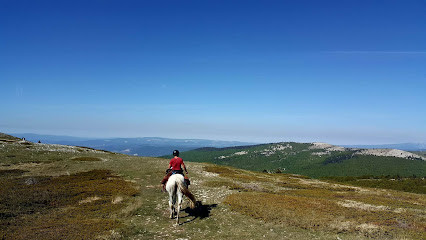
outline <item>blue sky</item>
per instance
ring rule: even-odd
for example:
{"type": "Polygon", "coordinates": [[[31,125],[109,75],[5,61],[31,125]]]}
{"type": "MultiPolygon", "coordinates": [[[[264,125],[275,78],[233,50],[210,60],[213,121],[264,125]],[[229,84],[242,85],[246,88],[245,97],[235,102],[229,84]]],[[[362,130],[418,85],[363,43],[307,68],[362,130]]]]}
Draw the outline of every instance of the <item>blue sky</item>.
{"type": "Polygon", "coordinates": [[[22,132],[93,137],[136,137],[153,136],[177,138],[197,138],[261,142],[294,141],[304,142],[319,141],[337,144],[356,144],[426,142],[426,1],[419,1],[224,1],[18,1],[0,0],[0,131],[12,133],[22,132]]]}

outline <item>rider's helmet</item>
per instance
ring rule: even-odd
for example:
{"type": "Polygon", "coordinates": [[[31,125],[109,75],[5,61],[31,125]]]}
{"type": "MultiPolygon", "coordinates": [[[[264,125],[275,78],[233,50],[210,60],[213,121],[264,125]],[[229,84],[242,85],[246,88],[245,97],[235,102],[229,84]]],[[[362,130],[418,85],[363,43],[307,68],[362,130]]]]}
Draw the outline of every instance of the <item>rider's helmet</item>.
{"type": "Polygon", "coordinates": [[[179,151],[178,150],[174,150],[173,152],[173,156],[179,156],[179,151]]]}

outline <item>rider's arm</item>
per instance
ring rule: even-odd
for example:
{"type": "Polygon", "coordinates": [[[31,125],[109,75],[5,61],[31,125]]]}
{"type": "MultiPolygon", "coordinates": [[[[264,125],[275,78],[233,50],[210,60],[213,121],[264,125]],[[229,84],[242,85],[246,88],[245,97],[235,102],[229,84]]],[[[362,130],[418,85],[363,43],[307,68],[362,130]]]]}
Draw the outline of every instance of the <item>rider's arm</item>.
{"type": "Polygon", "coordinates": [[[183,169],[185,170],[186,174],[188,174],[188,172],[184,163],[182,162],[183,169]]]}

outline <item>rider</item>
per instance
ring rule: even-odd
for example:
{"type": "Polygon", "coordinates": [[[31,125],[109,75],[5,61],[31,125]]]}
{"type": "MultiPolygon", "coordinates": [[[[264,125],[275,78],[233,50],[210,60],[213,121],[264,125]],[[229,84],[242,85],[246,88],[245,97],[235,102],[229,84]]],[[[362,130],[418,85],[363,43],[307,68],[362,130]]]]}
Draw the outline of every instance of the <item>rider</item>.
{"type": "MultiPolygon", "coordinates": [[[[161,182],[163,190],[165,189],[165,185],[169,177],[173,174],[179,174],[184,175],[183,173],[182,166],[185,171],[186,174],[188,174],[188,172],[182,158],[179,157],[179,152],[178,150],[174,150],[173,152],[173,156],[174,156],[170,161],[168,169],[168,173],[163,179],[161,182]],[[170,171],[171,169],[171,173],[170,171]]],[[[185,175],[185,180],[188,179],[185,175]]],[[[188,182],[189,184],[189,179],[188,182]]]]}
{"type": "Polygon", "coordinates": [[[178,150],[174,150],[173,152],[173,156],[174,156],[170,161],[169,165],[169,169],[172,169],[173,174],[177,174],[175,173],[182,174],[183,176],[183,171],[181,167],[182,165],[185,172],[187,175],[188,173],[186,169],[185,165],[182,158],[179,157],[179,152],[178,150]]]}

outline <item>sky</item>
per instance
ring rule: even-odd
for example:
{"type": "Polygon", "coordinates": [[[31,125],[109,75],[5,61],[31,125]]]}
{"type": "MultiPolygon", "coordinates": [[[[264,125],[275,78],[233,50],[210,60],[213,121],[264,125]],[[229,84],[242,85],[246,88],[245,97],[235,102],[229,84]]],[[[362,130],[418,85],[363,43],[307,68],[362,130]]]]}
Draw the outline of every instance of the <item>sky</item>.
{"type": "Polygon", "coordinates": [[[299,142],[326,142],[334,144],[376,144],[414,142],[426,142],[426,5],[426,0],[401,1],[386,0],[286,1],[217,0],[189,1],[111,1],[107,0],[39,1],[0,0],[0,132],[13,133],[32,133],[89,137],[148,137],[195,138],[260,142],[294,141],[299,142]]]}

